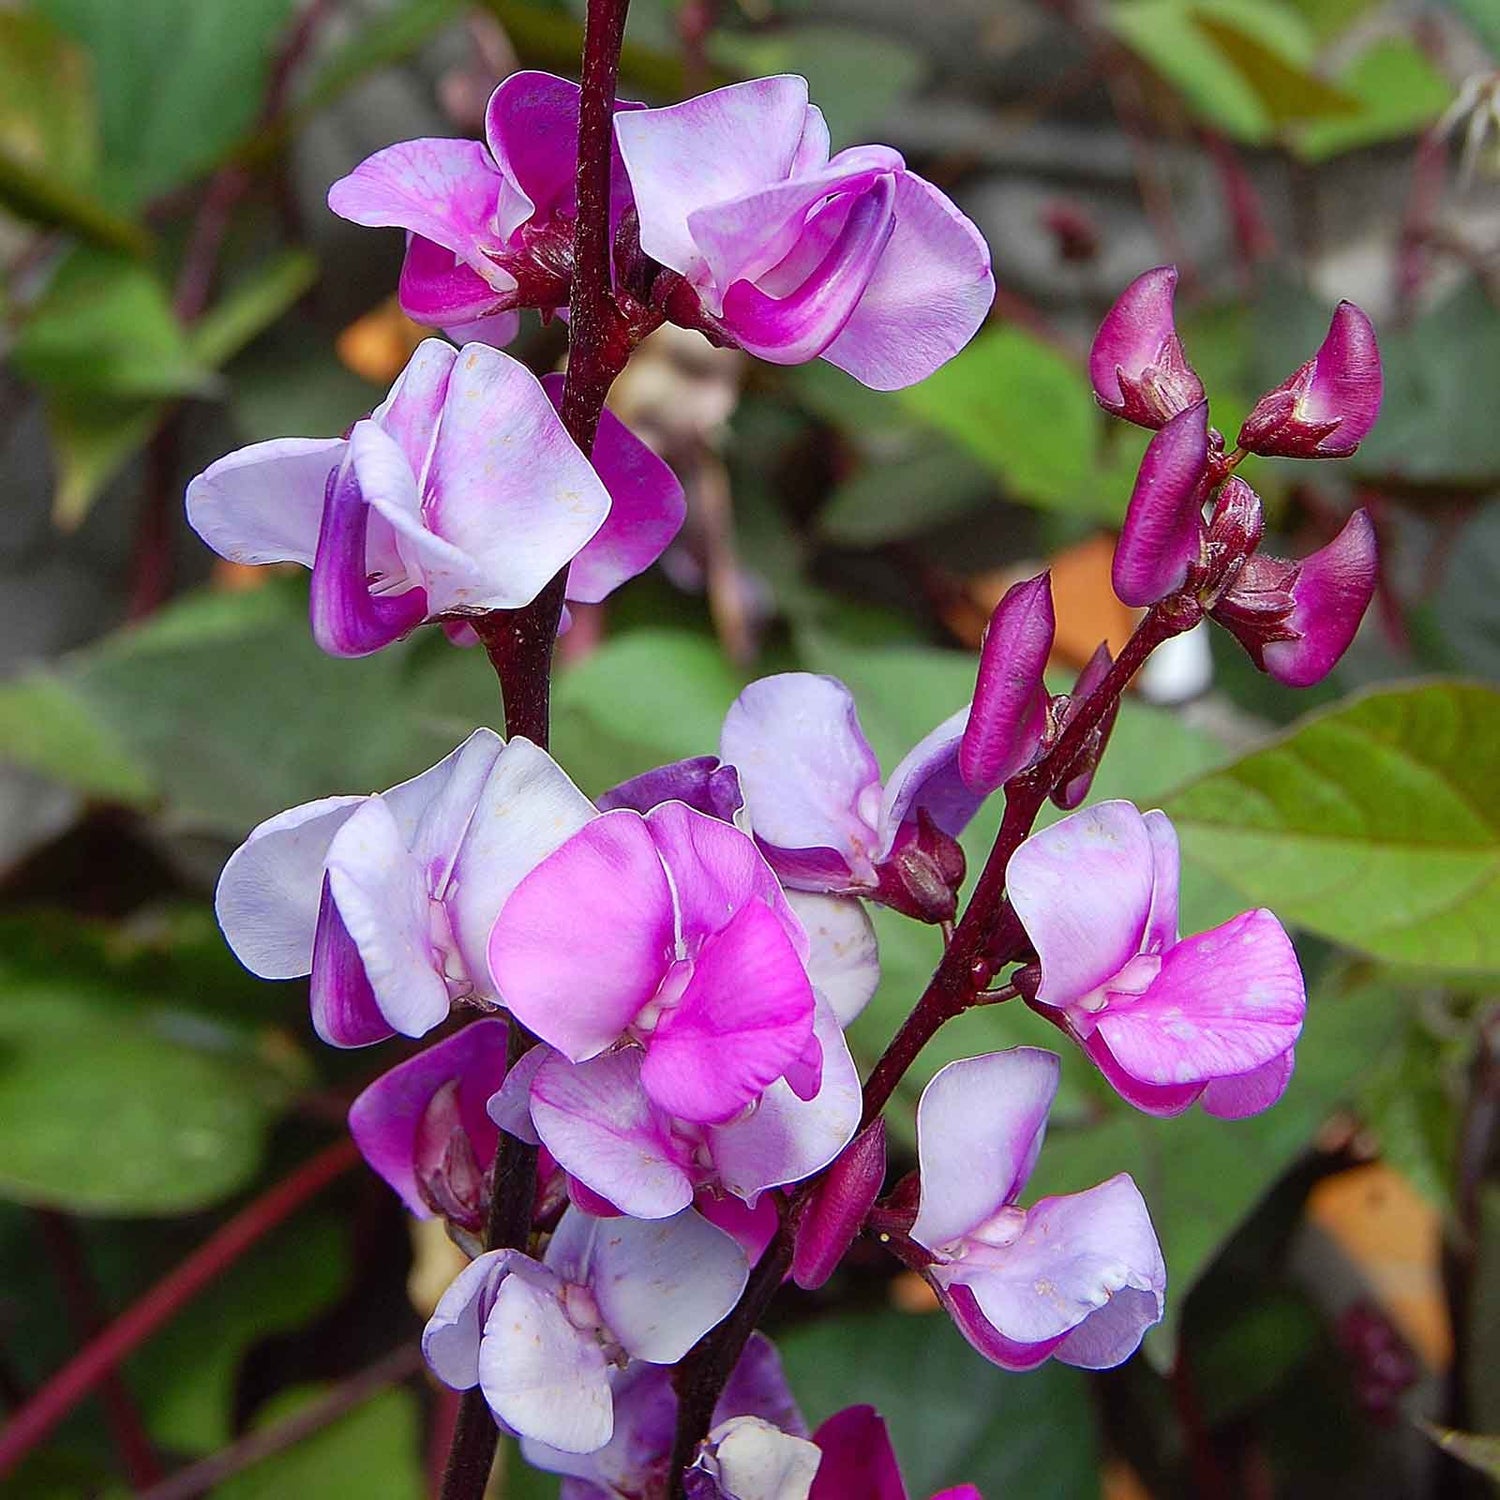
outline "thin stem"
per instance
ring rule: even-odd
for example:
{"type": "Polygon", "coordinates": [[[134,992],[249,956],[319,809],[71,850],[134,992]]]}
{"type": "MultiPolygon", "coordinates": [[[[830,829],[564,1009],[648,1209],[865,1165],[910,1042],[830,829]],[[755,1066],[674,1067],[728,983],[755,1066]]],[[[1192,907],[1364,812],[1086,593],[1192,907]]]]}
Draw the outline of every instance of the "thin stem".
{"type": "Polygon", "coordinates": [[[61,1369],[10,1419],[0,1436],[0,1477],[4,1477],[117,1365],[272,1230],[360,1159],[352,1142],[346,1139],[318,1153],[227,1221],[209,1239],[141,1297],[61,1369]]]}

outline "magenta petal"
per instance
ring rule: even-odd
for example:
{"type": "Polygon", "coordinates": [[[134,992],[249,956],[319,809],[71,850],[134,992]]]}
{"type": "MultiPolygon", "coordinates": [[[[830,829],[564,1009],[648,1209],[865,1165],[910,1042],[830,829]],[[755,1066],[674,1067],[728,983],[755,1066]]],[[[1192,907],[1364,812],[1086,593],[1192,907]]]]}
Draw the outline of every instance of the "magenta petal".
{"type": "Polygon", "coordinates": [[[422,1219],[432,1215],[417,1183],[415,1155],[420,1122],[435,1093],[451,1080],[458,1080],[461,1121],[481,1170],[490,1166],[498,1135],[486,1112],[486,1100],[500,1085],[506,1070],[506,1022],[497,1018],[480,1018],[380,1076],[357,1097],[349,1111],[350,1132],[366,1161],[399,1195],[411,1213],[422,1219]]]}
{"type": "Polygon", "coordinates": [[[856,1237],[883,1184],[886,1168],[884,1119],[878,1118],[844,1150],[814,1189],[797,1227],[791,1277],[804,1290],[815,1290],[829,1279],[856,1237]]]}
{"type": "Polygon", "coordinates": [[[847,1408],[828,1418],[814,1433],[813,1440],[824,1455],[807,1500],[909,1500],[885,1422],[872,1406],[862,1405],[847,1408]]]}
{"type": "Polygon", "coordinates": [[[650,1219],[670,1217],[691,1204],[694,1190],[687,1168],[691,1159],[688,1145],[673,1138],[669,1119],[655,1108],[640,1083],[642,1053],[630,1047],[577,1065],[553,1052],[536,1072],[530,1091],[531,1116],[540,1137],[562,1167],[625,1214],[650,1219]]]}
{"type": "Polygon", "coordinates": [[[1204,397],[1203,386],[1186,362],[1175,329],[1173,303],[1178,276],[1175,267],[1166,266],[1143,273],[1120,295],[1097,331],[1089,356],[1090,379],[1099,403],[1107,411],[1141,425],[1157,428],[1204,397]]]}
{"type": "MultiPolygon", "coordinates": [[[[521,71],[508,75],[493,92],[486,109],[485,131],[489,147],[501,170],[527,200],[539,221],[544,223],[559,211],[570,215],[575,211],[578,121],[580,90],[576,83],[541,71],[521,71]]],[[[501,225],[507,237],[520,225],[518,221],[501,225]]],[[[512,207],[511,217],[522,211],[512,207]]]]}
{"type": "Polygon", "coordinates": [[[754,901],[740,909],[726,927],[703,945],[680,1004],[666,1011],[648,1041],[640,1082],[653,1099],[671,1114],[701,1122],[725,1122],[756,1099],[803,1054],[812,1035],[814,997],[803,964],[777,915],[754,901]]]}
{"type": "Polygon", "coordinates": [[[1378,567],[1375,531],[1364,509],[1354,512],[1335,539],[1302,561],[1292,590],[1294,605],[1285,625],[1297,633],[1297,639],[1272,641],[1263,648],[1264,667],[1275,679],[1291,687],[1307,687],[1322,680],[1350,646],[1373,596],[1378,567]]]}
{"type": "Polygon", "coordinates": [[[1147,607],[1182,587],[1200,552],[1203,527],[1201,514],[1208,463],[1208,403],[1200,402],[1177,414],[1152,438],[1141,463],[1114,556],[1112,579],[1115,593],[1122,602],[1133,607],[1147,607]]]}
{"type": "Polygon", "coordinates": [[[1066,1006],[1086,996],[1113,977],[1138,953],[1152,908],[1154,877],[1154,845],[1139,811],[1127,801],[1108,801],[1078,811],[1028,838],[1012,857],[1006,873],[1007,894],[1039,956],[1043,975],[1036,999],[1048,1005],[1066,1006]]]}
{"type": "Polygon", "coordinates": [[[1294,1051],[1289,1048],[1286,1052],[1250,1072],[1241,1075],[1217,1078],[1210,1082],[1202,1093],[1202,1107],[1207,1114],[1222,1119],[1240,1119],[1262,1112],[1277,1102],[1285,1092],[1294,1070],[1294,1051]]]}
{"type": "Polygon", "coordinates": [[[680,801],[696,811],[728,823],[734,823],[744,804],[737,769],[721,762],[716,756],[704,755],[671,763],[643,773],[622,783],[602,794],[596,801],[600,811],[627,808],[644,814],[669,801],[680,801]]]}
{"type": "Polygon", "coordinates": [[[1249,911],[1208,932],[1182,941],[1164,955],[1160,972],[1141,996],[1109,1004],[1099,1017],[1098,1030],[1121,1067],[1144,1082],[1158,1085],[1203,1083],[1214,1078],[1244,1074],[1282,1055],[1297,1041],[1307,1004],[1301,971],[1291,941],[1269,910],[1249,911]]]}
{"type": "Polygon", "coordinates": [[[1010,587],[994,611],[984,636],[974,698],[959,750],[959,768],[965,782],[975,791],[992,792],[1031,762],[1045,730],[1048,698],[1043,679],[1056,628],[1049,572],[1010,587]]]}
{"type": "Polygon", "coordinates": [[[613,1043],[654,995],[670,959],[674,940],[672,892],[644,820],[634,813],[620,811],[601,814],[521,880],[501,910],[488,944],[489,966],[503,1000],[520,1022],[576,1062],[595,1055],[613,1043]]]}
{"type": "Polygon", "coordinates": [[[1006,1337],[988,1321],[970,1287],[964,1283],[954,1282],[949,1285],[934,1283],[939,1299],[959,1332],[980,1355],[1000,1368],[1013,1372],[1025,1372],[1036,1368],[1048,1359],[1066,1336],[1061,1334],[1045,1340],[1030,1342],[1006,1337]]]}
{"type": "Polygon", "coordinates": [[[392,1037],[395,1030],[383,1015],[365,971],[363,960],[340,916],[325,880],[311,963],[310,999],[312,1022],[318,1037],[329,1045],[342,1048],[362,1047],[392,1037]]]}
{"type": "MultiPolygon", "coordinates": [[[[399,305],[408,318],[427,327],[448,329],[470,324],[494,314],[511,296],[448,249],[420,236],[411,236],[402,266],[398,286],[399,305]]],[[[519,315],[506,310],[510,337],[519,325],[519,315]]],[[[508,342],[508,338],[490,342],[508,342]]]]}
{"type": "Polygon", "coordinates": [[[901,389],[926,378],[963,348],[980,328],[995,296],[989,249],[978,229],[947,197],[915,173],[905,170],[896,180],[894,230],[854,312],[822,357],[873,390],[901,389]]]}
{"type": "Polygon", "coordinates": [[[959,1240],[1014,1200],[1026,1183],[1041,1147],[1048,1113],[1057,1089],[1060,1065],[1055,1053],[1024,1047],[954,1062],[940,1069],[923,1091],[917,1110],[918,1151],[921,1174],[921,1199],[911,1237],[935,1252],[959,1240]]]}
{"type": "Polygon", "coordinates": [[[1186,1111],[1203,1096],[1205,1085],[1200,1082],[1181,1084],[1155,1084],[1142,1081],[1122,1067],[1112,1054],[1104,1036],[1097,1029],[1081,1040],[1082,1049],[1121,1098],[1141,1112],[1160,1118],[1174,1117],[1186,1111]]]}

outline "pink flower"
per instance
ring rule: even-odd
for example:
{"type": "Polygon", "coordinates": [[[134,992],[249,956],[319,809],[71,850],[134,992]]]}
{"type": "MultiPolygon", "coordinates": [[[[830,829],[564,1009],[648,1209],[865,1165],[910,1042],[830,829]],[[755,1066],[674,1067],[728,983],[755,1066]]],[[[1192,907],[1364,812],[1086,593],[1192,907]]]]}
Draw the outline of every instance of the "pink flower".
{"type": "Polygon", "coordinates": [[[1374,329],[1368,317],[1354,304],[1342,300],[1334,312],[1328,333],[1315,356],[1281,385],[1261,397],[1239,431],[1239,446],[1258,454],[1302,458],[1344,457],[1353,454],[1378,419],[1383,390],[1381,363],[1374,329]]]}
{"type": "Polygon", "coordinates": [[[1049,1357],[1086,1368],[1108,1368],[1127,1359],[1164,1310],[1165,1268],[1145,1204],[1130,1177],[1122,1174],[1082,1193],[1040,1200],[1025,1210],[1016,1204],[1038,1157],[1060,1070],[1056,1055],[1031,1047],[949,1063],[935,1075],[920,1097],[917,1119],[921,1203],[910,1236],[934,1256],[924,1272],[965,1338],[989,1360],[1012,1371],[1033,1368],[1049,1357]]]}
{"type": "MultiPolygon", "coordinates": [[[[885,1422],[872,1406],[860,1405],[844,1409],[828,1418],[817,1430],[812,1439],[822,1453],[822,1460],[808,1500],[909,1500],[885,1422]]],[[[966,1484],[953,1487],[934,1495],[930,1500],[983,1500],[976,1486],[966,1484]]]]}
{"type": "Polygon", "coordinates": [[[921,380],[963,348],[982,322],[995,292],[988,250],[977,230],[942,193],[907,169],[898,152],[874,145],[829,154],[828,130],[801,77],[779,76],[733,85],[670,107],[620,115],[616,133],[638,214],[644,252],[683,277],[707,325],[760,358],[789,365],[821,356],[875,389],[895,389],[921,380]]]}
{"type": "Polygon", "coordinates": [[[501,904],[527,873],[596,814],[593,807],[548,755],[520,737],[506,744],[483,728],[437,766],[383,794],[326,798],[279,814],[258,826],[224,866],[216,894],[217,915],[229,945],[246,968],[263,978],[292,978],[310,973],[313,1026],[324,1040],[339,1047],[365,1046],[395,1033],[419,1037],[446,1019],[455,998],[497,1005],[484,952],[501,904]]]}
{"type": "MultiPolygon", "coordinates": [[[[420,139],[398,143],[371,156],[329,189],[331,211],[363,226],[393,226],[408,230],[408,249],[399,282],[402,310],[419,323],[497,345],[509,342],[519,324],[514,308],[535,306],[548,313],[566,305],[571,275],[572,224],[576,216],[576,153],[579,89],[575,83],[540,72],[518,72],[505,79],[491,96],[486,115],[486,144],[468,140],[420,139]]],[[[617,166],[612,205],[617,219],[628,205],[628,186],[617,166]]],[[[623,101],[618,109],[640,108],[623,101]]]]}
{"type": "Polygon", "coordinates": [[[639,1084],[654,1103],[673,1116],[703,1124],[724,1124],[783,1076],[801,1099],[817,1094],[822,1051],[813,1033],[816,1004],[807,969],[808,939],[752,841],[732,826],[671,801],[643,816],[624,808],[599,815],[522,880],[503,905],[489,942],[490,971],[514,1016],[574,1063],[586,1062],[627,1041],[641,1047],[639,1084]]]}
{"type": "Polygon", "coordinates": [[[661,1221],[592,1218],[575,1208],[566,1211],[540,1263],[514,1250],[486,1252],[462,1271],[440,1300],[423,1333],[423,1351],[434,1375],[455,1390],[479,1387],[496,1418],[509,1431],[570,1454],[588,1454],[607,1446],[615,1429],[610,1371],[633,1359],[670,1366],[736,1305],[749,1273],[744,1254],[731,1238],[690,1210],[661,1221]]]}
{"type": "Polygon", "coordinates": [[[1207,1113],[1229,1119],[1257,1113],[1278,1100],[1292,1075],[1293,1051],[1305,1013],[1305,989],[1294,948],[1276,918],[1267,910],[1250,911],[1204,934],[1179,941],[1177,927],[1179,860],[1176,834],[1163,812],[1141,813],[1127,801],[1110,801],[1086,808],[1031,836],[1013,855],[1006,873],[1008,896],[1036,951],[1041,972],[1032,1003],[1072,1035],[1124,1099],[1150,1114],[1175,1115],[1200,1099],[1207,1113]]]}
{"type": "Polygon", "coordinates": [[[685,511],[682,489],[668,467],[606,411],[591,466],[567,435],[546,389],[520,363],[480,344],[457,351],[440,340],[421,343],[384,403],[341,439],[278,439],[253,445],[221,458],[189,484],[187,519],[212,549],[238,563],[295,562],[312,569],[311,615],[314,637],[332,655],[357,656],[377,650],[429,619],[461,624],[466,615],[527,605],[557,572],[571,563],[569,598],[593,603],[652,563],[676,533],[685,511]]]}
{"type": "Polygon", "coordinates": [[[1178,277],[1175,267],[1160,267],[1142,274],[1120,295],[1097,331],[1089,357],[1090,378],[1099,404],[1110,413],[1147,428],[1159,428],[1204,398],[1203,384],[1187,362],[1175,328],[1173,302],[1178,277]]]}

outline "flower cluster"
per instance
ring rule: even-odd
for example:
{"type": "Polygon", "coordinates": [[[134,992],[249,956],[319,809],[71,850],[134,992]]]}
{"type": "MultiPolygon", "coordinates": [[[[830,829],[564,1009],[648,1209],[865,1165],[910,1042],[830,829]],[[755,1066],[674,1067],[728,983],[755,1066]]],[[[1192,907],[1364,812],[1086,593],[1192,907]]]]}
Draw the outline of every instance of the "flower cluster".
{"type": "MultiPolygon", "coordinates": [[[[727,711],[717,752],[655,769],[591,801],[540,745],[480,728],[431,770],[382,793],[326,797],[263,822],[224,867],[216,902],[225,937],[248,969],[269,979],[308,976],[314,1029],[338,1048],[442,1034],[363,1090],[348,1117],[357,1146],[415,1216],[439,1216],[472,1258],[437,1304],[422,1341],[432,1371],[455,1390],[476,1390],[532,1463],[565,1475],[568,1500],[680,1493],[701,1500],[905,1500],[885,1426],[869,1407],[844,1410],[809,1436],[767,1341],[751,1336],[681,1472],[671,1473],[680,1399],[669,1369],[736,1309],[755,1265],[818,1287],[866,1230],[927,1279],[968,1343],[1000,1367],[1119,1364],[1162,1315],[1167,1273],[1146,1205],[1129,1176],[1022,1206],[1059,1080],[1060,1058],[1031,1046],[950,1063],[920,1096],[916,1172],[889,1185],[881,1110],[906,1059],[889,1051],[863,1088],[844,1034],[880,979],[868,901],[946,928],[947,953],[916,1019],[1016,995],[1059,1028],[1128,1103],[1156,1115],[1201,1106],[1230,1120],[1268,1108],[1288,1086],[1306,1001],[1292,944],[1269,911],[1252,911],[1197,937],[1178,933],[1178,844],[1166,815],[1114,800],[1083,808],[1133,662],[1100,650],[1068,695],[1044,683],[1055,623],[1046,573],[1005,595],[984,640],[973,696],[884,777],[844,684],[800,671],[753,682],[727,711]],[[483,1241],[506,1142],[533,1149],[539,1168],[527,1224],[500,1246],[483,1241]],[[1004,788],[1008,819],[977,898],[954,931],[966,862],[958,838],[987,797],[1004,788]],[[1069,816],[1025,837],[1048,796],[1069,816]]],[[[657,558],[683,520],[683,494],[669,470],[607,413],[587,454],[558,418],[559,390],[499,351],[521,308],[560,310],[573,280],[579,90],[547,74],[519,73],[490,100],[486,142],[414,141],[383,150],[333,187],[331,206],[355,221],[409,232],[400,292],[406,311],[462,342],[424,341],[382,405],[340,439],[265,442],[218,461],[188,488],[191,522],[227,558],[310,566],[312,633],[328,652],[357,656],[434,620],[460,641],[528,606],[562,573],[568,599],[596,601],[657,558]]],[[[919,380],[964,345],[986,314],[993,288],[983,241],[951,203],[884,146],[830,153],[827,128],[799,78],[742,83],[663,110],[621,104],[613,126],[614,298],[675,321],[778,363],[824,357],[873,387],[919,380]]],[[[1231,472],[1243,452],[1310,457],[1349,453],[1373,420],[1380,379],[1368,323],[1346,304],[1318,356],[1258,404],[1228,456],[1171,323],[1171,271],[1136,282],[1100,329],[1091,370],[1105,408],[1154,429],[1116,554],[1116,589],[1171,634],[1212,613],[1283,681],[1316,681],[1347,645],[1371,592],[1373,554],[1366,520],[1300,564],[1260,555],[1260,502],[1231,472]]]]}

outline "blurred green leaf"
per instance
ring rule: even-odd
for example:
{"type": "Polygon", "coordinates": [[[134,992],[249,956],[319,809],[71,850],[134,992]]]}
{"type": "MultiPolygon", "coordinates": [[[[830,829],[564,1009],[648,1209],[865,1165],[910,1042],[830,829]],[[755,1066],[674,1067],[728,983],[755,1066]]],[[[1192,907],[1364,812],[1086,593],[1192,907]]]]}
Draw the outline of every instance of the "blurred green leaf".
{"type": "Polygon", "coordinates": [[[301,1327],[338,1297],[348,1281],[350,1238],[347,1226],[330,1215],[303,1216],[235,1263],[196,1300],[189,1315],[171,1321],[150,1340],[127,1368],[132,1385],[138,1392],[152,1437],[164,1446],[184,1453],[203,1454],[228,1444],[234,1436],[236,1380],[245,1355],[253,1345],[280,1332],[301,1327]]]}
{"type": "Polygon", "coordinates": [[[1315,1312],[1302,1298],[1280,1290],[1224,1308],[1192,1348],[1192,1380],[1203,1406],[1203,1418],[1212,1428],[1236,1419],[1275,1390],[1297,1366],[1309,1358],[1318,1343],[1319,1325],[1315,1312]]]}
{"type": "MultiPolygon", "coordinates": [[[[403,1388],[384,1390],[342,1418],[283,1451],[270,1456],[211,1490],[212,1500],[289,1500],[293,1497],[356,1497],[360,1500],[421,1500],[426,1492],[421,1459],[421,1419],[416,1393],[403,1388]]],[[[319,1387],[303,1387],[282,1391],[258,1413],[257,1431],[289,1417],[323,1392],[319,1387]]]]}
{"type": "Polygon", "coordinates": [[[882,1312],[824,1319],[788,1331],[778,1342],[789,1380],[809,1422],[815,1426],[841,1408],[858,1403],[872,1403],[886,1419],[910,1494],[924,1496],[950,1484],[973,1483],[985,1496],[1046,1496],[1050,1500],[1091,1500],[1099,1494],[1097,1442],[1087,1375],[1052,1362],[1024,1375],[1010,1374],[991,1366],[965,1344],[945,1316],[882,1312]]]}
{"type": "Polygon", "coordinates": [[[1418,1425],[1440,1449],[1472,1469],[1500,1483],[1500,1436],[1489,1436],[1463,1432],[1435,1424],[1425,1420],[1419,1420],[1418,1425]]]}
{"type": "Polygon", "coordinates": [[[1347,117],[1358,113],[1359,103],[1347,93],[1331,85],[1275,48],[1261,34],[1261,0],[1251,7],[1236,5],[1232,11],[1219,0],[1213,7],[1202,7],[1194,14],[1194,22],[1250,83],[1275,128],[1293,122],[1347,117]]]}
{"type": "Polygon", "coordinates": [[[852,547],[872,547],[921,533],[980,507],[994,496],[993,477],[963,450],[933,435],[926,441],[915,441],[905,453],[887,460],[866,463],[834,489],[816,518],[819,532],[830,543],[852,547]]]}
{"type": "Polygon", "coordinates": [[[88,57],[43,16],[26,10],[0,10],[0,150],[10,159],[73,184],[87,184],[94,171],[98,156],[98,129],[88,57]]]}
{"type": "Polygon", "coordinates": [[[0,684],[0,744],[5,745],[7,760],[45,773],[80,792],[110,800],[136,804],[151,800],[151,780],[113,731],[76,698],[65,683],[38,673],[0,684]]]}
{"type": "Polygon", "coordinates": [[[199,0],[136,0],[125,6],[114,0],[37,0],[38,8],[88,51],[94,62],[104,148],[100,191],[113,207],[135,207],[186,182],[209,168],[246,130],[259,112],[279,31],[291,12],[292,0],[240,0],[235,4],[206,4],[199,0]]]}
{"type": "Polygon", "coordinates": [[[1100,418],[1085,375],[1072,361],[1020,329],[1005,328],[983,333],[931,377],[901,394],[906,407],[955,439],[1000,476],[1017,500],[1110,521],[1120,518],[1127,497],[1099,481],[1100,418]]]}
{"type": "Polygon", "coordinates": [[[1447,80],[1416,44],[1404,37],[1381,37],[1360,53],[1339,75],[1339,86],[1359,104],[1356,111],[1344,117],[1332,117],[1307,123],[1292,137],[1295,150],[1302,159],[1318,162],[1345,151],[1415,134],[1433,122],[1449,103],[1453,92],[1447,80]]]}
{"type": "Polygon", "coordinates": [[[248,1050],[241,1035],[179,1012],[122,1005],[106,979],[64,981],[7,960],[0,968],[0,1188],[5,1197],[100,1215],[176,1214],[210,1206],[242,1187],[258,1170],[265,1131],[285,1095],[284,1083],[248,1050]]]}
{"type": "Polygon", "coordinates": [[[1389,961],[1457,971],[1500,969],[1500,784],[1491,772],[1488,750],[1500,741],[1500,691],[1476,684],[1441,682],[1375,691],[1300,721],[1285,736],[1184,788],[1166,803],[1188,854],[1252,900],[1273,906],[1285,921],[1389,961]]]}
{"type": "Polygon", "coordinates": [[[98,494],[148,440],[170,409],[162,402],[107,399],[66,392],[49,392],[44,401],[56,472],[52,517],[62,529],[73,529],[82,523],[98,494]]]}
{"type": "Polygon", "coordinates": [[[342,365],[328,339],[300,320],[286,319],[274,326],[231,365],[228,375],[232,388],[230,406],[236,425],[248,443],[283,436],[327,436],[340,433],[380,402],[385,392],[342,365]]]}
{"type": "Polygon", "coordinates": [[[305,251],[292,249],[270,258],[228,291],[191,327],[188,336],[191,347],[202,364],[217,368],[235,356],[293,307],[317,280],[319,267],[315,257],[305,251]]]}
{"type": "Polygon", "coordinates": [[[1493,59],[1500,62],[1500,4],[1495,0],[1448,0],[1449,6],[1458,12],[1468,24],[1476,36],[1490,52],[1493,59]]]}

